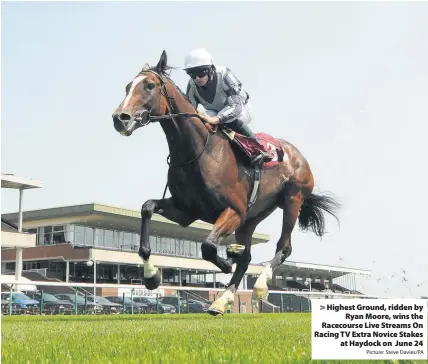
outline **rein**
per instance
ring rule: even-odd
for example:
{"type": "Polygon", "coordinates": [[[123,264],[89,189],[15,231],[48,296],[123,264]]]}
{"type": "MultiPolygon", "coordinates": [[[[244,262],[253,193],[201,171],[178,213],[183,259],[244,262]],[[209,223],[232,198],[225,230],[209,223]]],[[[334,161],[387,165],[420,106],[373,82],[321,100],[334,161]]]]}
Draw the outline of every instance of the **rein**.
{"type": "MultiPolygon", "coordinates": [[[[171,100],[176,98],[169,96],[165,80],[161,75],[156,72],[151,70],[143,71],[144,72],[150,72],[154,74],[158,77],[161,82],[161,88],[158,99],[156,102],[148,112],[148,118],[146,123],[142,123],[142,117],[143,113],[148,111],[144,110],[136,120],[143,126],[145,126],[152,122],[158,122],[162,120],[166,120],[171,119],[175,122],[174,118],[179,117],[183,117],[187,118],[192,117],[197,117],[204,123],[205,123],[198,113],[171,113],[172,108],[171,100]],[[155,106],[160,102],[161,95],[165,97],[167,101],[168,106],[167,108],[168,114],[157,116],[150,115],[155,106]]],[[[197,160],[204,152],[208,144],[210,135],[210,131],[207,131],[207,137],[204,146],[202,150],[196,157],[191,160],[184,163],[176,164],[172,165],[170,162],[170,154],[167,158],[167,163],[170,168],[181,167],[191,163],[197,160]]]]}
{"type": "MultiPolygon", "coordinates": [[[[139,123],[143,126],[145,126],[152,122],[158,122],[162,120],[166,120],[171,119],[175,122],[174,118],[179,117],[183,117],[187,118],[192,117],[197,117],[204,123],[205,123],[198,113],[171,113],[172,109],[172,104],[170,100],[174,99],[174,97],[169,96],[165,81],[162,76],[155,72],[151,70],[145,71],[146,72],[150,72],[154,74],[158,77],[161,82],[161,88],[158,99],[149,111],[145,110],[141,112],[140,116],[136,118],[139,123]],[[162,95],[166,98],[168,107],[167,108],[168,114],[157,116],[151,115],[152,111],[156,105],[160,102],[161,96],[162,95]],[[144,112],[148,112],[148,118],[146,123],[142,123],[142,116],[144,112]]],[[[170,153],[166,159],[169,168],[173,168],[180,167],[187,165],[199,159],[204,152],[209,142],[210,137],[210,133],[207,129],[207,135],[205,143],[203,148],[201,152],[195,157],[189,161],[183,163],[171,165],[170,160],[170,153]]],[[[165,197],[168,184],[168,180],[167,182],[164,191],[162,199],[166,198],[165,197]]]]}

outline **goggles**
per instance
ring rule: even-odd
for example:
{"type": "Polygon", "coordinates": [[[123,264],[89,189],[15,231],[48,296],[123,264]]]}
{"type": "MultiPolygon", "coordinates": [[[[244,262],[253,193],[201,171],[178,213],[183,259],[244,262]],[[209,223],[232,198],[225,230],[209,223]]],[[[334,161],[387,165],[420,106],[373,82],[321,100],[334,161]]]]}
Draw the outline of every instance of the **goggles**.
{"type": "Polygon", "coordinates": [[[190,70],[186,71],[189,76],[193,79],[197,78],[195,77],[201,78],[205,76],[210,74],[211,69],[209,68],[204,68],[202,69],[198,69],[190,70]]]}

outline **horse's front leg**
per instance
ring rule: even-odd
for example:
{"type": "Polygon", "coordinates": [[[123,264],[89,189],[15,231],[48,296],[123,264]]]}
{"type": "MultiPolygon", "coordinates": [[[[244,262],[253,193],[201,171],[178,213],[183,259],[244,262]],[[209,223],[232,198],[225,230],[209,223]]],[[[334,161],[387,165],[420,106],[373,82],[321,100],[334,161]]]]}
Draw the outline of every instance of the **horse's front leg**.
{"type": "Polygon", "coordinates": [[[189,225],[196,220],[188,216],[188,214],[175,206],[171,198],[156,200],[149,200],[144,203],[141,210],[141,219],[142,217],[139,256],[143,259],[144,265],[144,284],[149,291],[155,289],[161,284],[161,277],[159,269],[152,265],[150,261],[151,250],[149,240],[149,222],[154,212],[157,213],[174,222],[175,222],[184,227],[190,226],[189,225]]]}

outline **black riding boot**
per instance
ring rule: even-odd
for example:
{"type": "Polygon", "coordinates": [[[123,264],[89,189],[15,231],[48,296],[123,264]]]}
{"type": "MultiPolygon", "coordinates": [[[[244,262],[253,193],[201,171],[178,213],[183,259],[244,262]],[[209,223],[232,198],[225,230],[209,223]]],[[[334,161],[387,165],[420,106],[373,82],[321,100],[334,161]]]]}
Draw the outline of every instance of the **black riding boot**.
{"type": "MultiPolygon", "coordinates": [[[[254,140],[258,143],[261,144],[257,139],[255,135],[248,126],[241,121],[240,120],[236,120],[234,121],[226,124],[229,128],[241,134],[254,140]]],[[[272,156],[266,152],[262,150],[260,153],[253,157],[250,164],[254,165],[258,163],[260,164],[260,166],[265,162],[272,160],[272,156]]]]}

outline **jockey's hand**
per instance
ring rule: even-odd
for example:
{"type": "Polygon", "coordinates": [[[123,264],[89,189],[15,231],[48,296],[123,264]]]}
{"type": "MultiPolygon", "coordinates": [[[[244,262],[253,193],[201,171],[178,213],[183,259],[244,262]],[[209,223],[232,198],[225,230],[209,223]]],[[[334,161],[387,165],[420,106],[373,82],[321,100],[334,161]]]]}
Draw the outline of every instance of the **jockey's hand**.
{"type": "Polygon", "coordinates": [[[216,116],[212,117],[208,115],[204,112],[198,112],[198,113],[202,120],[203,120],[207,123],[213,125],[215,125],[219,124],[220,119],[217,117],[216,116]]]}

